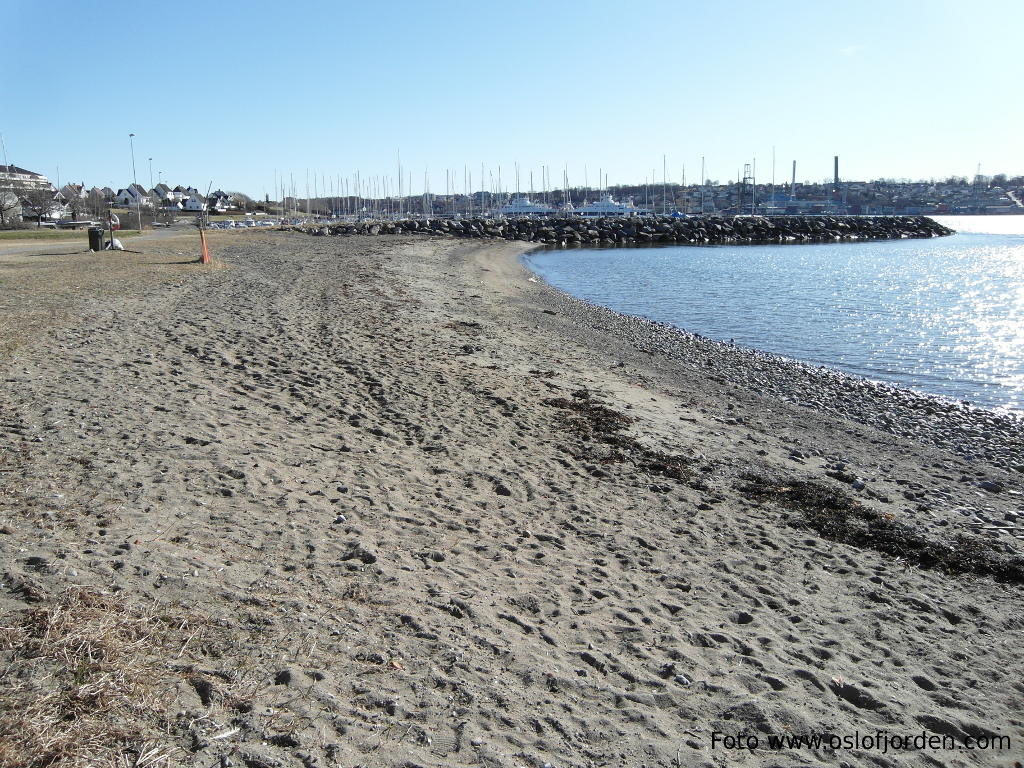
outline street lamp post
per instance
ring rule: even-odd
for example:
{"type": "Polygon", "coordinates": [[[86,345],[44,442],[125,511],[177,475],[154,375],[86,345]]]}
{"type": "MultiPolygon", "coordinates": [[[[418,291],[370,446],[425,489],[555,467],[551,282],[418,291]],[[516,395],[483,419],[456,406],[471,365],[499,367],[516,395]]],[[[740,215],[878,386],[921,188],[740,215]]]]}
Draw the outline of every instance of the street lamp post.
{"type": "Polygon", "coordinates": [[[129,134],[133,174],[133,183],[137,204],[137,214],[138,230],[140,234],[142,233],[141,210],[141,197],[138,193],[138,187],[137,183],[133,141],[134,133],[129,134]]]}
{"type": "Polygon", "coordinates": [[[151,191],[153,189],[152,178],[152,157],[150,157],[149,159],[148,157],[149,165],[150,188],[151,191]]]}

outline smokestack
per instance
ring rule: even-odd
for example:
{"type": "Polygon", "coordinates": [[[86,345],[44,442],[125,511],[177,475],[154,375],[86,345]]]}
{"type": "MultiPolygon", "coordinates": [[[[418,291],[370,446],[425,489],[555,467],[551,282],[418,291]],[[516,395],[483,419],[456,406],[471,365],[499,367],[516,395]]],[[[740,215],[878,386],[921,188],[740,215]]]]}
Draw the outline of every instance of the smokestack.
{"type": "Polygon", "coordinates": [[[793,160],[792,165],[792,174],[791,187],[790,194],[791,198],[795,196],[795,186],[796,166],[796,162],[797,161],[793,160]]]}
{"type": "Polygon", "coordinates": [[[839,186],[839,155],[834,156],[834,185],[837,190],[839,186]]]}

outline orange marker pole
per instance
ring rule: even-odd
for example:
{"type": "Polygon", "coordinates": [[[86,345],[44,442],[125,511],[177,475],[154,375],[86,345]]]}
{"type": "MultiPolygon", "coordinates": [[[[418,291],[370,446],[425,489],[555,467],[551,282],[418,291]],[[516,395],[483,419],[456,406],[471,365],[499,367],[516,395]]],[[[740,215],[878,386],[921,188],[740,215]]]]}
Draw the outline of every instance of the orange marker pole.
{"type": "Polygon", "coordinates": [[[205,231],[201,226],[200,230],[202,254],[200,261],[203,264],[210,264],[210,257],[205,236],[205,231]]]}

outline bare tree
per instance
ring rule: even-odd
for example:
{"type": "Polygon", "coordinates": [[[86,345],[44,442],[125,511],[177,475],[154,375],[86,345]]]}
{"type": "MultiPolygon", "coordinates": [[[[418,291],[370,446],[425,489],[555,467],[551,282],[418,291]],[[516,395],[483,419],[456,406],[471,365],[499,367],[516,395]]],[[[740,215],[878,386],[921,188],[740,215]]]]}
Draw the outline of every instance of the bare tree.
{"type": "Polygon", "coordinates": [[[55,205],[55,193],[51,188],[35,188],[24,190],[21,195],[23,210],[25,210],[31,215],[36,217],[37,221],[37,228],[41,226],[41,221],[43,217],[49,214],[55,205]]]}
{"type": "Polygon", "coordinates": [[[69,190],[67,195],[62,195],[68,210],[71,216],[72,220],[78,220],[80,215],[85,209],[85,201],[77,192],[74,188],[70,186],[65,189],[69,190]]]}
{"type": "Polygon", "coordinates": [[[254,210],[255,204],[252,198],[246,194],[241,192],[228,192],[231,203],[240,209],[247,212],[254,210]]]}
{"type": "Polygon", "coordinates": [[[93,218],[100,220],[105,219],[109,206],[108,202],[100,191],[95,189],[91,191],[86,199],[86,209],[93,218]]]}

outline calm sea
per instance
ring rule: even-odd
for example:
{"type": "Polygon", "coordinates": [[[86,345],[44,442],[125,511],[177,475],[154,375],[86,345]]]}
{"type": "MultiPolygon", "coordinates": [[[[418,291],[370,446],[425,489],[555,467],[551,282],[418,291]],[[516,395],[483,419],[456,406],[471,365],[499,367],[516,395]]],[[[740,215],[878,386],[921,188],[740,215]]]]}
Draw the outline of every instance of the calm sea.
{"type": "Polygon", "coordinates": [[[959,233],[948,238],[820,245],[621,248],[538,251],[525,256],[526,265],[556,288],[619,312],[642,316],[713,338],[865,377],[994,409],[1024,410],[1024,216],[936,217],[959,233]]]}

